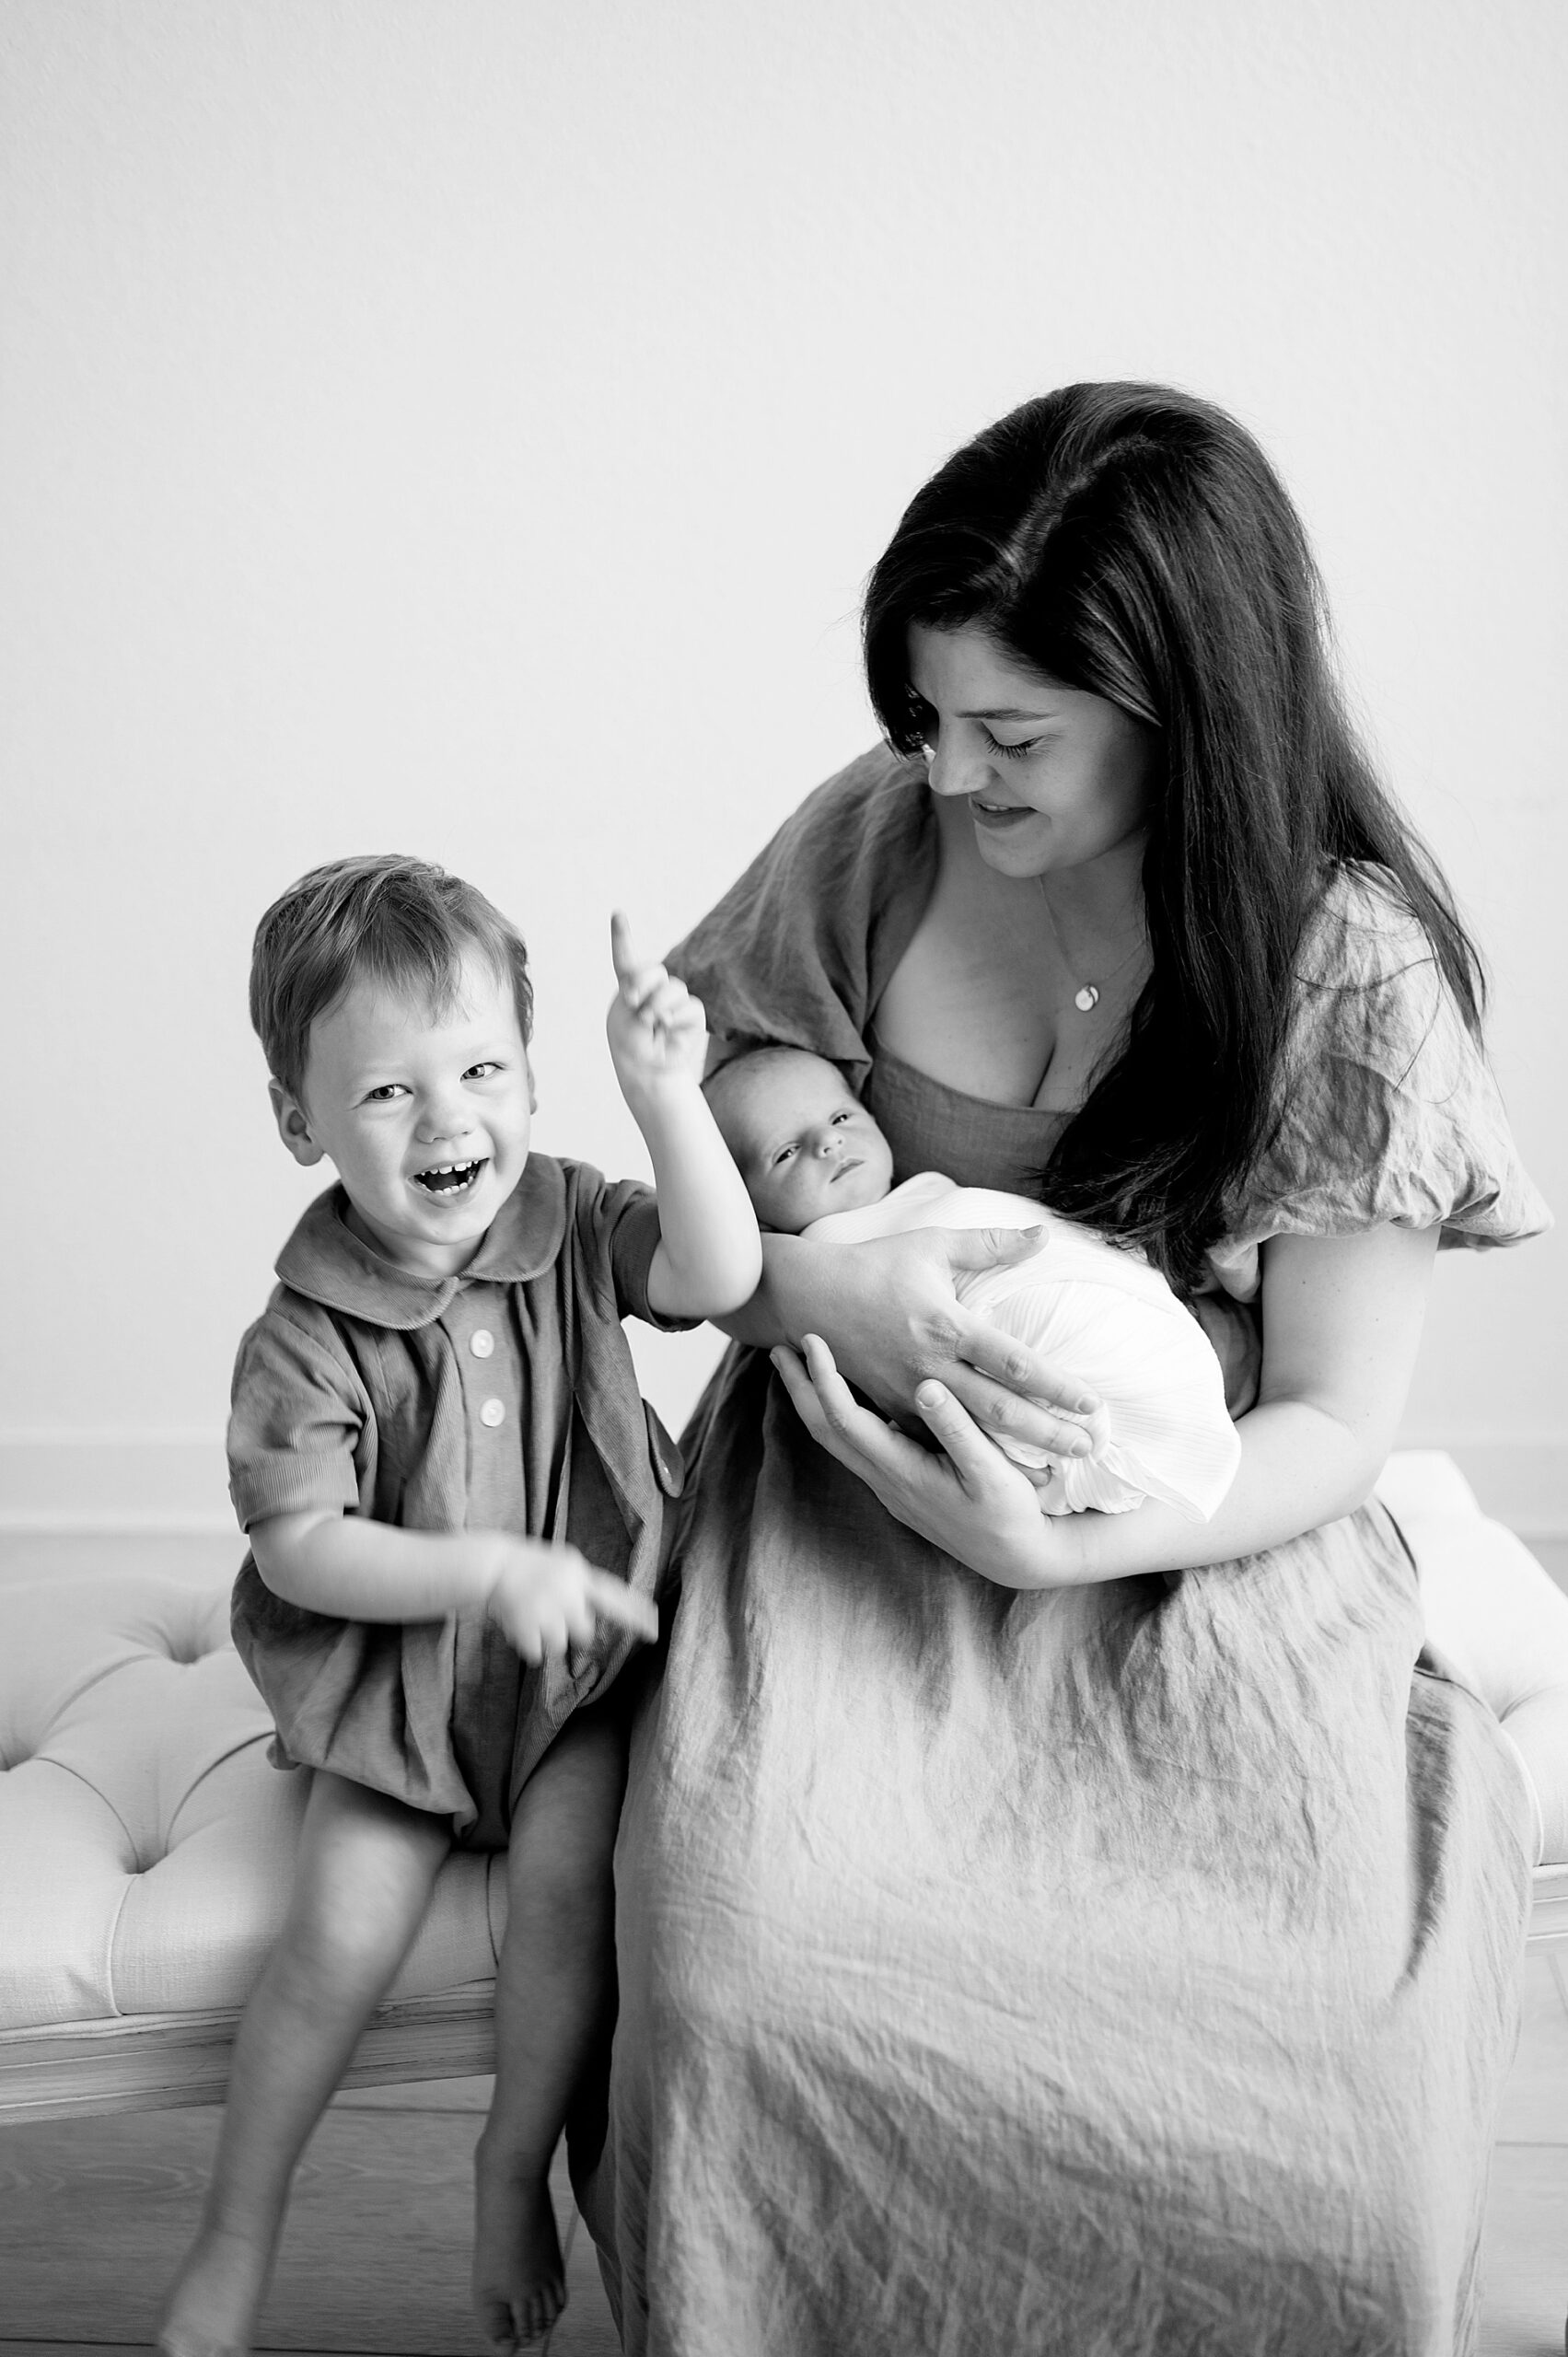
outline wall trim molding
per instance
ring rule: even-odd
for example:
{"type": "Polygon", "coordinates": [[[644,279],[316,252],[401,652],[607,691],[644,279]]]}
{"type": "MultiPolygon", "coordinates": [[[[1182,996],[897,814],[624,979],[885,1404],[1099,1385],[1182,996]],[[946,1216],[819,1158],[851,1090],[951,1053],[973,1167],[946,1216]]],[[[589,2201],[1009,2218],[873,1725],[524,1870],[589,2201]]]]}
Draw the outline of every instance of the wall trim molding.
{"type": "MultiPolygon", "coordinates": [[[[220,1428],[116,1426],[77,1430],[45,1426],[31,1431],[0,1428],[0,1535],[216,1536],[237,1532],[227,1491],[223,1434],[220,1428]]],[[[1446,1449],[1454,1457],[1487,1513],[1527,1539],[1568,1540],[1568,1441],[1421,1433],[1401,1436],[1404,1447],[1446,1449]]]]}

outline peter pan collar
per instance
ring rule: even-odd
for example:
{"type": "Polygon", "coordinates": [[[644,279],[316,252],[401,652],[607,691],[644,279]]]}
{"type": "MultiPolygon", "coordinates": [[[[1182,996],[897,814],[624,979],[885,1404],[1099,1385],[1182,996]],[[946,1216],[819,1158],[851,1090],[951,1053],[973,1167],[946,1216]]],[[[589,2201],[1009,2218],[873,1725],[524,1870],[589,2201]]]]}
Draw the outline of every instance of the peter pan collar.
{"type": "Polygon", "coordinates": [[[540,1275],[557,1258],[565,1232],[565,1177],[561,1165],[549,1155],[530,1155],[520,1181],[497,1215],[473,1260],[453,1277],[425,1278],[396,1267],[360,1240],[346,1225],[347,1199],[341,1184],[334,1184],[308,1206],[274,1264],[277,1275],[287,1287],[328,1308],[392,1330],[414,1330],[437,1319],[463,1286],[474,1282],[523,1283],[540,1275]]]}

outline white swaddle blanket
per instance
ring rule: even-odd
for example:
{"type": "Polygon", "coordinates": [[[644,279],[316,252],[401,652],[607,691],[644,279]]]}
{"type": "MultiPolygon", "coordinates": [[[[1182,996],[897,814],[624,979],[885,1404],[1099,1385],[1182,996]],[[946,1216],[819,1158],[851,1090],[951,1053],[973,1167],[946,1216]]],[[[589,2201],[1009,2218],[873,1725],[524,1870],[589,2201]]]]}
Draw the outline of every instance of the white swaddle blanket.
{"type": "Polygon", "coordinates": [[[1037,1468],[1050,1462],[1054,1477],[1039,1500],[1047,1514],[1130,1510],[1153,1496],[1198,1522],[1211,1517],[1230,1486],[1239,1460],[1239,1438],[1226,1411],[1220,1363],[1201,1327],[1146,1259],[1016,1194],[959,1186],[937,1172],[925,1172],[906,1180],[872,1206],[825,1215],[805,1232],[813,1237],[848,1243],[929,1226],[958,1228],[1046,1226],[1048,1238],[1036,1258],[1021,1265],[958,1275],[956,1289],[967,1306],[1041,1353],[1100,1396],[1109,1412],[1091,1457],[1068,1458],[999,1436],[999,1444],[1015,1461],[1037,1468]]]}

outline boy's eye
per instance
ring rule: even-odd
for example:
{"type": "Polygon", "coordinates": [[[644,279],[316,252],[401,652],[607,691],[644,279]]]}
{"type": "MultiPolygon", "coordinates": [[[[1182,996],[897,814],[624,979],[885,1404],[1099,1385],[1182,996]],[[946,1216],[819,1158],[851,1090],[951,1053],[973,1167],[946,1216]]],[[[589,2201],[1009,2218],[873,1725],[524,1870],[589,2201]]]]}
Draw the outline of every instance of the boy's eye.
{"type": "Polygon", "coordinates": [[[853,1116],[853,1109],[845,1109],[832,1115],[832,1123],[836,1125],[851,1120],[853,1116]]]}
{"type": "Polygon", "coordinates": [[[772,1167],[776,1167],[795,1155],[796,1149],[793,1143],[780,1148],[774,1155],[772,1167]]]}
{"type": "Polygon", "coordinates": [[[461,1076],[465,1080],[487,1078],[502,1069],[500,1062],[494,1060],[485,1060],[478,1062],[466,1069],[461,1076]]]}
{"type": "Polygon", "coordinates": [[[403,1084],[382,1084],[367,1092],[365,1101],[374,1103],[392,1101],[408,1093],[403,1084]]]}

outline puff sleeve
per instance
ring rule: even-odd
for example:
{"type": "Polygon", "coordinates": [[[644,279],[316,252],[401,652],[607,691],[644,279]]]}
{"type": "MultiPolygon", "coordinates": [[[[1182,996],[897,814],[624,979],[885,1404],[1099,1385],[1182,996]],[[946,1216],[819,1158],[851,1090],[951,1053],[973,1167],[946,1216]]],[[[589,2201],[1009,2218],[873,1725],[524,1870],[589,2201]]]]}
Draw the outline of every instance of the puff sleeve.
{"type": "Polygon", "coordinates": [[[864,756],[809,795],[712,911],[669,955],[667,962],[702,1002],[714,1038],[738,1045],[771,1043],[798,1047],[837,1062],[858,1089],[871,1065],[865,1032],[870,1008],[917,923],[935,871],[935,832],[924,764],[879,749],[864,756]]]}
{"type": "Polygon", "coordinates": [[[1521,1241],[1551,1225],[1551,1214],[1519,1163],[1495,1081],[1447,985],[1426,935],[1385,870],[1350,864],[1336,873],[1304,941],[1274,1134],[1233,1200],[1225,1240],[1209,1258],[1223,1290],[1246,1301],[1259,1290],[1259,1247],[1283,1235],[1341,1237],[1388,1225],[1421,1229],[1440,1225],[1442,1246],[1479,1248],[1521,1241]]]}

